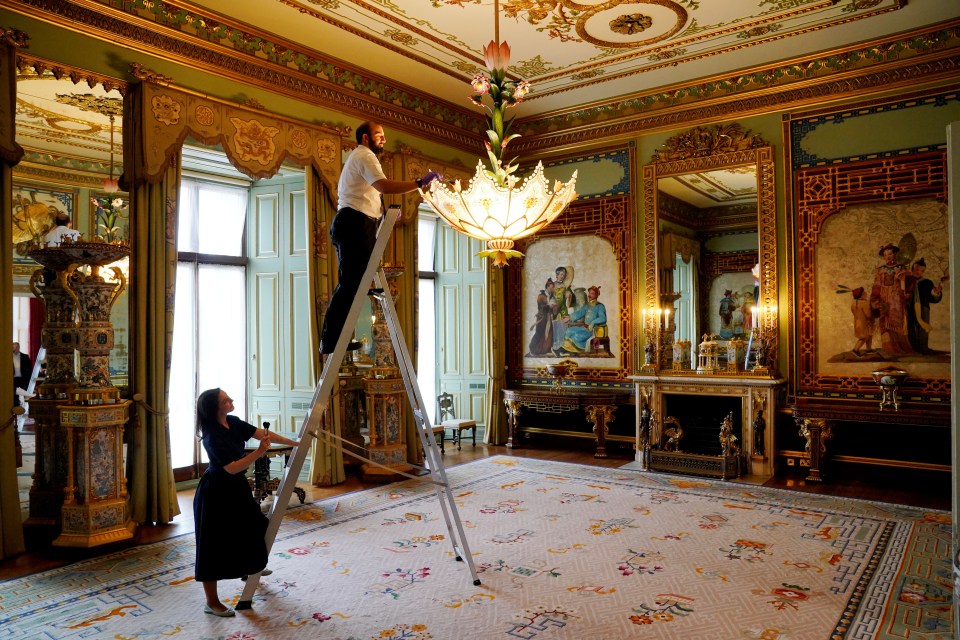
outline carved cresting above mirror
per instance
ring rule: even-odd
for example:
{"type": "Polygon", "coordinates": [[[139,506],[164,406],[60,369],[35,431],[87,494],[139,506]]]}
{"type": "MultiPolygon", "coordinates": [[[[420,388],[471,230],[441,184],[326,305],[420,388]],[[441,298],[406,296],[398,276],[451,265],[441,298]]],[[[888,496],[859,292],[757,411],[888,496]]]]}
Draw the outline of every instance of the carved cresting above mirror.
{"type": "Polygon", "coordinates": [[[643,169],[645,294],[642,325],[647,346],[643,371],[775,375],[777,333],[777,266],[775,177],[772,147],[760,137],[735,123],[694,128],[668,139],[643,169]],[[716,343],[717,356],[698,363],[701,342],[716,343]]]}

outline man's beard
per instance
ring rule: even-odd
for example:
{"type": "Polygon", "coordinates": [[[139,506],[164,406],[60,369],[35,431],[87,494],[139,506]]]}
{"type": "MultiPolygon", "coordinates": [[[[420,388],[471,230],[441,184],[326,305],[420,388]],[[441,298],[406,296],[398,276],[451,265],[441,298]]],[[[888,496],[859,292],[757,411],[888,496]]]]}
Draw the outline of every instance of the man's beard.
{"type": "Polygon", "coordinates": [[[381,156],[381,155],[384,150],[383,146],[378,145],[377,143],[371,140],[369,141],[367,146],[377,157],[381,156]]]}

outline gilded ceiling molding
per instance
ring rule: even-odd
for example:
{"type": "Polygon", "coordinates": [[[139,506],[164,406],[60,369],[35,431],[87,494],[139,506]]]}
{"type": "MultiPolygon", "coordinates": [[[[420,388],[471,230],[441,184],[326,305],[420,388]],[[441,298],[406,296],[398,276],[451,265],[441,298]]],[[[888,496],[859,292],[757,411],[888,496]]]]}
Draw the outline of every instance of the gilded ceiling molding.
{"type": "Polygon", "coordinates": [[[103,190],[104,174],[84,174],[72,171],[53,169],[49,166],[22,161],[14,169],[13,175],[15,179],[32,180],[40,182],[74,186],[98,190],[103,190]]]}
{"type": "Polygon", "coordinates": [[[125,81],[70,65],[45,59],[19,50],[17,54],[16,63],[18,73],[23,74],[31,70],[38,75],[42,75],[48,72],[59,81],[67,77],[75,84],[86,83],[91,89],[99,85],[107,92],[117,90],[122,96],[126,93],[128,85],[125,81]]]}
{"type": "MultiPolygon", "coordinates": [[[[842,89],[842,85],[853,77],[868,79],[887,71],[912,83],[929,75],[956,73],[955,63],[960,42],[960,19],[933,28],[900,35],[895,39],[878,40],[858,47],[840,49],[825,55],[812,56],[747,72],[714,77],[693,85],[677,86],[656,92],[527,119],[520,120],[517,124],[524,127],[524,139],[518,140],[517,147],[531,144],[528,137],[547,132],[630,118],[657,110],[678,109],[701,104],[705,101],[743,100],[742,95],[754,96],[773,91],[787,91],[793,86],[824,84],[842,89]],[[936,67],[942,64],[948,68],[941,70],[936,67]]],[[[860,84],[858,91],[875,86],[860,84]]],[[[885,77],[889,83],[892,75],[888,73],[885,77]]],[[[729,110],[721,117],[731,117],[729,110]]]]}
{"type": "MultiPolygon", "coordinates": [[[[464,75],[467,70],[460,68],[454,71],[454,67],[423,59],[411,53],[409,49],[393,45],[374,37],[368,32],[332,18],[318,11],[312,10],[299,3],[289,0],[277,0],[281,3],[317,20],[334,26],[338,29],[374,43],[378,46],[389,50],[431,68],[436,71],[460,80],[465,80],[464,75]]],[[[450,49],[449,43],[445,40],[437,37],[432,33],[419,29],[412,28],[418,37],[428,40],[443,48],[450,49]]],[[[379,16],[386,21],[396,22],[392,14],[380,9],[375,5],[364,3],[358,3],[366,10],[379,16]]],[[[473,59],[476,64],[475,69],[471,69],[468,73],[482,72],[485,66],[484,60],[477,57],[473,59]]]]}
{"type": "Polygon", "coordinates": [[[545,133],[537,133],[545,119],[514,125],[522,127],[523,136],[510,144],[516,153],[545,152],[589,146],[601,142],[637,136],[657,131],[673,130],[685,125],[715,123],[753,115],[816,105],[825,101],[864,97],[868,93],[915,86],[919,83],[952,80],[960,74],[960,52],[952,52],[949,56],[931,61],[917,62],[872,73],[850,74],[841,79],[828,79],[816,82],[807,82],[796,88],[784,88],[777,91],[755,91],[748,95],[731,96],[706,102],[701,104],[666,107],[659,113],[638,113],[609,122],[610,115],[599,107],[593,117],[568,124],[555,120],[545,133]],[[607,113],[606,121],[601,121],[603,113],[607,113]]]}
{"type": "Polygon", "coordinates": [[[482,116],[438,100],[429,94],[390,85],[383,79],[369,76],[364,72],[326,60],[319,53],[294,50],[292,43],[282,42],[266,33],[247,31],[224,21],[199,14],[195,7],[180,7],[172,1],[162,2],[123,3],[121,9],[103,7],[103,2],[79,4],[70,0],[0,0],[0,6],[70,28],[82,25],[86,35],[111,42],[122,42],[133,49],[160,56],[182,65],[289,96],[298,100],[381,122],[464,150],[475,151],[481,147],[486,125],[482,116]]]}

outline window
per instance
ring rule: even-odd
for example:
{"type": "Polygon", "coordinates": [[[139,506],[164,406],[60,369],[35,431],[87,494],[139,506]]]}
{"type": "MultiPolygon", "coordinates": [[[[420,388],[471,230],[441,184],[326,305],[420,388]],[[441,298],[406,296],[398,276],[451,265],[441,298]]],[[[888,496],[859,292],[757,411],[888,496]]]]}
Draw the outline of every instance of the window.
{"type": "Polygon", "coordinates": [[[418,298],[418,319],[417,360],[418,366],[417,379],[426,410],[436,403],[436,312],[435,289],[436,275],[435,254],[437,218],[421,212],[418,223],[418,269],[419,273],[418,298]]]}
{"type": "Polygon", "coordinates": [[[175,298],[175,313],[172,358],[170,374],[170,424],[172,461],[174,469],[197,468],[204,454],[195,436],[195,403],[199,393],[208,388],[220,387],[228,391],[236,406],[235,414],[242,416],[246,413],[246,346],[245,258],[243,254],[243,238],[248,192],[246,188],[188,179],[181,183],[178,229],[178,259],[175,298]]]}
{"type": "Polygon", "coordinates": [[[696,294],[696,268],[693,263],[695,258],[691,257],[690,261],[685,262],[681,253],[677,252],[675,258],[674,287],[680,296],[676,301],[675,321],[676,325],[676,339],[689,341],[693,344],[699,344],[699,337],[696,333],[696,311],[697,307],[696,294]]]}

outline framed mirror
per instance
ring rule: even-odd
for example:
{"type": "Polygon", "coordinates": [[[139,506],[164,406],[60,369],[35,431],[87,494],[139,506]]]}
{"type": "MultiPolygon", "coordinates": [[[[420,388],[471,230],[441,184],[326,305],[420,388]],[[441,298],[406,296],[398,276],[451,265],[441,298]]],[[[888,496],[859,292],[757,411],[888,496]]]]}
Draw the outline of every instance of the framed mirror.
{"type": "MultiPolygon", "coordinates": [[[[767,353],[771,355],[776,337],[776,306],[777,298],[776,219],[773,150],[762,138],[735,124],[696,128],[670,138],[643,169],[645,250],[644,259],[645,298],[643,314],[652,313],[662,335],[658,367],[679,372],[697,368],[697,347],[706,335],[722,344],[741,339],[746,345],[762,331],[767,342],[767,353]],[[690,346],[690,365],[673,367],[674,344],[690,346]]],[[[722,359],[726,360],[728,349],[721,348],[722,359]]]]}
{"type": "MultiPolygon", "coordinates": [[[[128,232],[128,194],[119,191],[117,181],[123,170],[122,117],[125,82],[78,68],[42,59],[20,52],[17,57],[16,139],[26,153],[14,170],[10,222],[13,226],[14,258],[12,267],[14,284],[14,334],[34,362],[40,350],[40,328],[43,322],[43,308],[29,286],[31,277],[41,266],[27,256],[32,241],[41,241],[54,226],[57,215],[66,214],[69,220],[67,226],[81,233],[83,238],[126,239],[128,232]]],[[[127,385],[129,373],[129,303],[125,288],[112,306],[110,318],[114,331],[114,345],[110,355],[109,365],[112,382],[121,389],[127,385]]],[[[129,263],[125,260],[116,264],[129,282],[129,263]]]]}

